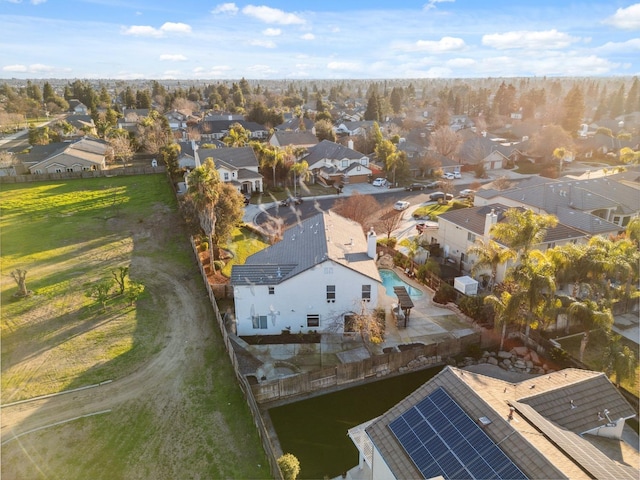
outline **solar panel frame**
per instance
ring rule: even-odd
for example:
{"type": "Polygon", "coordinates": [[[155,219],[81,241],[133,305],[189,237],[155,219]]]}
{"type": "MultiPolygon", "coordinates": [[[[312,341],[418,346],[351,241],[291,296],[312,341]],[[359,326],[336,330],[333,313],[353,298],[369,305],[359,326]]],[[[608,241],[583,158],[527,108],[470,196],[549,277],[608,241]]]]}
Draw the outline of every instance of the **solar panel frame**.
{"type": "Polygon", "coordinates": [[[449,395],[443,387],[438,387],[420,402],[389,423],[389,428],[417,468],[426,479],[440,475],[447,479],[465,478],[523,479],[527,477],[449,395]]]}

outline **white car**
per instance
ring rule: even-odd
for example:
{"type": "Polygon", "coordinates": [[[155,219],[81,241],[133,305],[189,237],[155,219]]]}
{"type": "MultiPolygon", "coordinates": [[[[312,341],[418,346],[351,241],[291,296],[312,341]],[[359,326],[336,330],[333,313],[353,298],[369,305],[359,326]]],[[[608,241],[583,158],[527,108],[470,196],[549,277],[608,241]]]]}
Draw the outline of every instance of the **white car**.
{"type": "Polygon", "coordinates": [[[394,209],[400,211],[406,210],[409,206],[411,204],[407,201],[397,201],[394,205],[394,209]]]}
{"type": "Polygon", "coordinates": [[[387,185],[387,180],[383,178],[377,178],[373,181],[372,185],[378,187],[383,187],[387,185]]]}
{"type": "Polygon", "coordinates": [[[454,174],[449,172],[445,173],[442,176],[443,179],[452,180],[456,179],[455,178],[454,174]]]}
{"type": "Polygon", "coordinates": [[[459,192],[460,197],[466,198],[471,197],[475,194],[475,190],[469,189],[464,189],[459,192]]]}
{"type": "Polygon", "coordinates": [[[461,179],[462,177],[460,172],[455,170],[453,174],[455,179],[461,179]]]}

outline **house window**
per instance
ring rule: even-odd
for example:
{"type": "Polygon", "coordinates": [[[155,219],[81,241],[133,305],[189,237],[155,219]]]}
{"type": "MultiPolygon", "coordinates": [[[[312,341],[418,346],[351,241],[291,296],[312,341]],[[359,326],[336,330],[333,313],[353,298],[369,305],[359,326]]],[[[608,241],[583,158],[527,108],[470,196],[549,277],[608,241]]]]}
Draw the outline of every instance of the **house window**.
{"type": "Polygon", "coordinates": [[[369,302],[371,299],[371,285],[362,285],[362,300],[369,302]]]}
{"type": "Polygon", "coordinates": [[[348,160],[342,160],[342,168],[344,168],[348,167],[348,160]]]}
{"type": "Polygon", "coordinates": [[[476,238],[475,234],[471,233],[473,232],[468,232],[468,234],[467,238],[469,242],[475,242],[476,238]]]}
{"type": "Polygon", "coordinates": [[[35,174],[41,174],[43,173],[41,169],[36,169],[35,172],[35,174]]]}
{"type": "Polygon", "coordinates": [[[360,161],[361,165],[362,165],[366,166],[368,161],[367,159],[361,159],[360,161]]]}
{"type": "Polygon", "coordinates": [[[466,257],[465,253],[461,253],[461,257],[460,259],[461,263],[467,262],[466,261],[467,257],[466,257]]]}
{"type": "Polygon", "coordinates": [[[62,169],[60,168],[55,168],[55,173],[62,173],[62,169]]]}
{"type": "Polygon", "coordinates": [[[252,321],[253,329],[267,329],[267,316],[252,315],[252,321]]]}
{"type": "Polygon", "coordinates": [[[227,181],[229,181],[229,174],[228,172],[224,172],[224,179],[225,183],[227,181]]]}
{"type": "Polygon", "coordinates": [[[320,318],[319,314],[308,314],[307,317],[307,327],[319,327],[320,319],[320,318]]]}
{"type": "Polygon", "coordinates": [[[72,172],[74,171],[73,168],[74,167],[67,167],[66,170],[66,172],[72,172]]]}
{"type": "Polygon", "coordinates": [[[275,287],[273,286],[268,286],[268,294],[270,295],[274,295],[275,293],[275,287]]]}
{"type": "Polygon", "coordinates": [[[327,302],[335,303],[336,294],[335,285],[327,285],[326,290],[326,296],[327,302]]]}
{"type": "Polygon", "coordinates": [[[360,171],[361,169],[360,165],[359,164],[356,168],[356,171],[360,171]]]}

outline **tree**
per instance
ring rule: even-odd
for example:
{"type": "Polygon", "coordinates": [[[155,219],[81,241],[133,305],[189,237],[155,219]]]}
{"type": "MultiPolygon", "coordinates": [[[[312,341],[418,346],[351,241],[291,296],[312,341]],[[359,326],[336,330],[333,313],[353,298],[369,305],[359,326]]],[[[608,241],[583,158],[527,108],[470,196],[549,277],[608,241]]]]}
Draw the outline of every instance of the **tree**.
{"type": "Polygon", "coordinates": [[[130,280],[127,284],[125,295],[130,305],[133,305],[143,293],[146,287],[142,283],[130,280]]]}
{"type": "Polygon", "coordinates": [[[585,106],[584,98],[581,87],[576,84],[568,93],[564,101],[564,117],[562,121],[562,126],[565,131],[569,132],[571,136],[576,137],[584,118],[585,106]]]}
{"type": "Polygon", "coordinates": [[[122,161],[124,165],[134,156],[135,150],[126,130],[120,130],[110,137],[108,141],[113,151],[114,159],[122,161]]]}
{"type": "Polygon", "coordinates": [[[490,270],[489,290],[492,291],[495,285],[497,274],[497,270],[500,265],[506,263],[507,261],[515,259],[516,255],[512,249],[505,248],[493,240],[489,239],[486,243],[483,239],[478,238],[475,243],[468,248],[467,254],[478,256],[471,270],[472,275],[476,275],[487,266],[490,270]]]}
{"type": "Polygon", "coordinates": [[[21,269],[16,269],[10,273],[10,274],[16,283],[18,287],[18,292],[14,295],[17,297],[24,297],[28,296],[31,292],[27,288],[26,284],[26,280],[27,270],[21,269]]]}
{"type": "Polygon", "coordinates": [[[219,186],[220,191],[215,206],[216,223],[214,236],[215,244],[210,245],[213,247],[226,244],[231,238],[232,233],[235,227],[241,222],[244,212],[244,200],[243,196],[233,184],[223,182],[219,186]]]}
{"type": "Polygon", "coordinates": [[[300,471],[300,464],[298,459],[294,455],[290,453],[286,453],[277,459],[277,463],[280,470],[282,474],[284,480],[296,480],[298,475],[300,471]]]}
{"type": "Polygon", "coordinates": [[[448,126],[440,126],[431,135],[430,141],[434,149],[441,155],[454,160],[457,155],[462,142],[460,135],[448,126]]]}
{"type": "Polygon", "coordinates": [[[195,211],[202,229],[207,236],[212,250],[210,257],[210,266],[212,271],[215,272],[213,248],[214,244],[213,239],[216,227],[216,211],[215,207],[220,193],[220,187],[221,182],[219,176],[212,158],[207,158],[202,166],[197,167],[188,175],[187,182],[188,187],[187,192],[187,199],[192,205],[195,211]]]}
{"type": "Polygon", "coordinates": [[[129,271],[129,266],[121,266],[111,272],[115,282],[117,285],[119,290],[118,293],[120,295],[124,294],[126,286],[126,281],[129,271]]]}
{"type": "Polygon", "coordinates": [[[159,154],[160,158],[165,164],[167,168],[168,173],[170,174],[171,178],[175,178],[179,173],[179,159],[181,148],[179,144],[175,143],[171,143],[171,144],[161,147],[159,154]]]}
{"type": "Polygon", "coordinates": [[[360,224],[363,228],[363,230],[367,230],[371,224],[371,220],[376,217],[380,209],[380,205],[372,195],[364,195],[354,191],[353,195],[339,199],[334,204],[332,210],[343,217],[348,218],[360,224]]]}
{"type": "Polygon", "coordinates": [[[560,172],[562,171],[565,160],[569,159],[573,156],[572,153],[567,148],[563,147],[559,147],[553,150],[553,157],[559,161],[559,166],[560,172]]]}
{"type": "Polygon", "coordinates": [[[575,301],[570,304],[567,310],[568,315],[570,319],[578,322],[584,327],[584,336],[580,351],[579,361],[583,362],[583,354],[588,343],[590,330],[597,328],[609,329],[613,323],[613,317],[609,309],[599,310],[597,303],[586,298],[584,301],[575,301]]]}
{"type": "Polygon", "coordinates": [[[312,173],[309,169],[309,164],[304,160],[293,163],[290,169],[294,176],[294,196],[298,195],[297,188],[299,183],[301,188],[305,187],[306,182],[311,178],[312,173]]]}
{"type": "Polygon", "coordinates": [[[242,147],[247,145],[249,140],[250,132],[245,129],[241,124],[236,122],[230,126],[228,135],[223,138],[223,142],[230,147],[242,147]]]}
{"type": "Polygon", "coordinates": [[[333,130],[333,126],[329,120],[322,120],[316,121],[314,125],[316,137],[317,137],[319,141],[326,140],[330,141],[335,142],[336,138],[335,132],[333,130]]]}
{"type": "Polygon", "coordinates": [[[106,303],[109,298],[111,289],[113,285],[113,280],[108,278],[100,280],[92,285],[85,293],[87,297],[93,298],[101,304],[103,309],[106,309],[106,303]]]}
{"type": "Polygon", "coordinates": [[[502,352],[506,333],[506,327],[516,316],[519,307],[518,303],[512,295],[508,291],[503,291],[499,297],[493,294],[485,297],[483,301],[485,305],[490,305],[492,308],[494,316],[494,328],[497,327],[502,329],[501,335],[500,350],[502,352]]]}
{"type": "Polygon", "coordinates": [[[603,355],[603,368],[607,375],[615,374],[615,382],[618,387],[622,381],[629,380],[635,385],[636,359],[636,355],[630,348],[622,343],[622,337],[609,331],[608,334],[608,343],[603,355]]]}
{"type": "Polygon", "coordinates": [[[574,145],[571,135],[559,125],[551,124],[545,126],[533,135],[530,141],[529,152],[532,154],[541,158],[545,161],[549,161],[553,156],[554,150],[559,147],[563,147],[573,152],[574,145]]]}
{"type": "Polygon", "coordinates": [[[139,121],[137,125],[139,142],[146,153],[157,154],[162,147],[172,143],[173,137],[167,118],[152,109],[148,116],[143,118],[139,121]]]}
{"type": "Polygon", "coordinates": [[[505,212],[505,221],[498,223],[492,227],[491,234],[494,239],[517,252],[520,259],[524,258],[533,246],[542,243],[546,235],[548,229],[556,226],[558,222],[557,216],[546,214],[539,214],[527,209],[523,209],[511,208],[505,212]]]}
{"type": "Polygon", "coordinates": [[[391,238],[391,233],[397,229],[400,225],[403,213],[403,212],[395,210],[393,207],[388,207],[381,212],[380,212],[378,221],[377,222],[377,229],[383,232],[387,235],[387,239],[391,238]]]}

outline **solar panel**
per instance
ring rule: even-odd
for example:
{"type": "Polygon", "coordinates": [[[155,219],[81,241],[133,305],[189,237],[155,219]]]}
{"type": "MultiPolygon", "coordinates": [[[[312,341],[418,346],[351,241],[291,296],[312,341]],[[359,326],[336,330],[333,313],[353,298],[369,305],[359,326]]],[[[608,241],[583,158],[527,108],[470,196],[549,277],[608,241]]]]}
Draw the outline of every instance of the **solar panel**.
{"type": "Polygon", "coordinates": [[[420,402],[390,423],[389,427],[417,468],[426,479],[440,475],[446,479],[472,478],[477,479],[527,479],[524,474],[485,433],[478,424],[473,421],[448,394],[443,388],[439,387],[420,402]]]}

